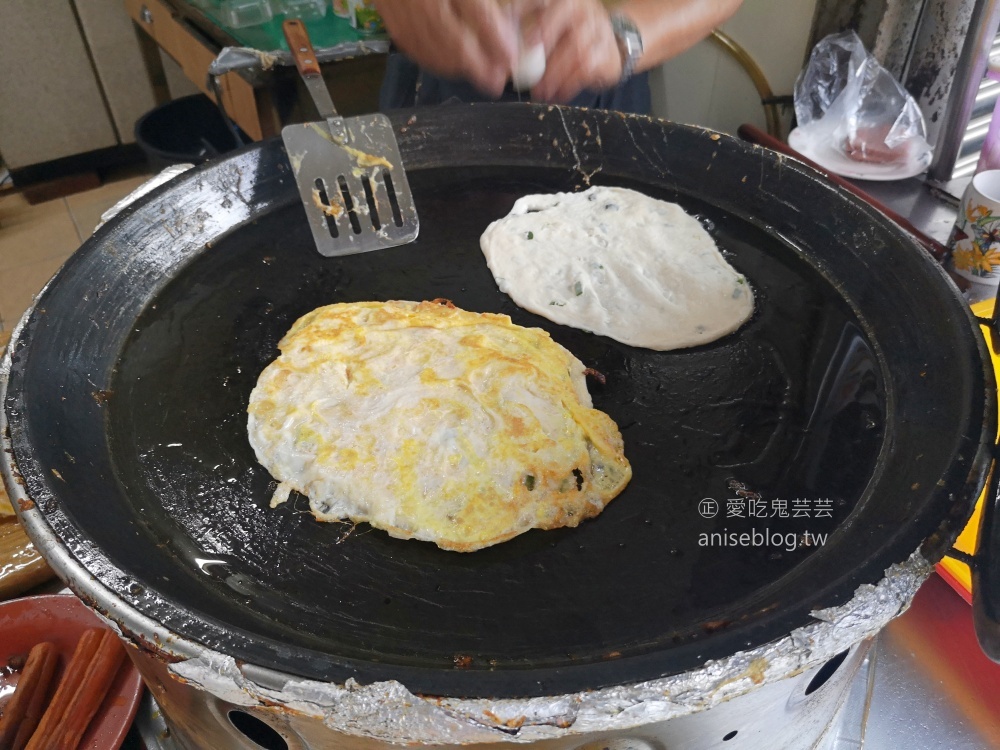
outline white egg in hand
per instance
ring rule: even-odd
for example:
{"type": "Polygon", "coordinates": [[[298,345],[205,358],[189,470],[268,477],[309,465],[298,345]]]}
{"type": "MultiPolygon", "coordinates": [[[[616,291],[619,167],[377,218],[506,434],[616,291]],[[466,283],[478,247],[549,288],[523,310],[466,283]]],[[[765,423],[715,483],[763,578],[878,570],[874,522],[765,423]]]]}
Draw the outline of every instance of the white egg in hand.
{"type": "Polygon", "coordinates": [[[521,46],[516,66],[512,72],[512,84],[515,90],[520,91],[530,90],[540,81],[546,71],[546,56],[544,44],[540,42],[531,46],[521,46]]]}

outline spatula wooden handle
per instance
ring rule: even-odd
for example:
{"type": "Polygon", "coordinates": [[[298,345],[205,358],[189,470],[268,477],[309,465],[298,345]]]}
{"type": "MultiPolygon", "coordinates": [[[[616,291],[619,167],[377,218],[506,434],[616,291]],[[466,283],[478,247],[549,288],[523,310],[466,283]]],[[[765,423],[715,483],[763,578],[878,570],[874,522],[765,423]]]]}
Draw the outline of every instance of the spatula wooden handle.
{"type": "Polygon", "coordinates": [[[302,76],[312,75],[319,76],[321,72],[312,44],[304,24],[301,20],[292,18],[284,20],[282,27],[290,51],[299,72],[302,76]]]}

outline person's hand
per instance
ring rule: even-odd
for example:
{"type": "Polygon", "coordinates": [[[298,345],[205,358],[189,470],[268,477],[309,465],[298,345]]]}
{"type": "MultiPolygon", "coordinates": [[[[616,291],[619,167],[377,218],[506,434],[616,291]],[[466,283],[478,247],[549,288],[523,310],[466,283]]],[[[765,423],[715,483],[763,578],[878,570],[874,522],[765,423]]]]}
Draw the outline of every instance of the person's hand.
{"type": "Polygon", "coordinates": [[[523,15],[522,27],[526,45],[541,39],[546,51],[547,57],[545,74],[531,92],[533,101],[567,102],[583,89],[602,90],[617,84],[622,74],[621,54],[612,27],[608,11],[599,0],[522,0],[518,4],[523,15]]]}
{"type": "Polygon", "coordinates": [[[499,97],[515,63],[517,54],[516,27],[508,10],[496,0],[376,0],[376,5],[395,44],[418,64],[441,77],[467,80],[488,96],[499,97]]]}

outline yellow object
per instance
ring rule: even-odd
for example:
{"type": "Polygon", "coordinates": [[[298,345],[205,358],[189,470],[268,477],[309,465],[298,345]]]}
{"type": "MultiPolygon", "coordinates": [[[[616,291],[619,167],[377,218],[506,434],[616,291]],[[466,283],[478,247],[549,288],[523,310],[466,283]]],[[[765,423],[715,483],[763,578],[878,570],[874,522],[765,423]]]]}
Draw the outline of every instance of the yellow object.
{"type": "Polygon", "coordinates": [[[436,302],[345,302],[320,308],[299,319],[278,345],[282,355],[264,370],[250,398],[247,433],[260,461],[281,483],[271,505],[282,503],[293,489],[309,497],[311,512],[321,521],[366,521],[396,537],[428,540],[447,550],[470,551],[501,542],[533,528],[571,527],[597,514],[624,488],[631,476],[620,433],[609,415],[592,408],[583,364],[541,329],[515,326],[507,315],[470,312],[436,302]]]}
{"type": "Polygon", "coordinates": [[[0,482],[0,519],[7,517],[14,517],[15,515],[14,511],[2,482],[0,482]]]}
{"type": "MultiPolygon", "coordinates": [[[[975,553],[982,510],[986,489],[984,488],[968,523],[955,542],[955,548],[970,555],[975,553]]],[[[938,563],[939,569],[943,568],[952,583],[961,587],[967,599],[971,596],[972,586],[970,568],[964,563],[950,557],[945,557],[938,563]]],[[[972,305],[972,312],[979,317],[989,317],[993,314],[994,300],[990,299],[972,305]]],[[[1000,356],[991,349],[991,356],[995,373],[1000,382],[1000,356]]],[[[980,326],[985,337],[989,335],[987,326],[980,326]]]]}

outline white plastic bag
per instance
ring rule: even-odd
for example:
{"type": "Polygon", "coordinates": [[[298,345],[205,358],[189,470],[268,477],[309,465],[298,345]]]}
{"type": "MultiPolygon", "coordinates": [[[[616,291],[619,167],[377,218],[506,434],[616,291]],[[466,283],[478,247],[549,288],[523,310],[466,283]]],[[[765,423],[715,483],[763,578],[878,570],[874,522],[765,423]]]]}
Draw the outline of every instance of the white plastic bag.
{"type": "Polygon", "coordinates": [[[916,174],[930,164],[931,148],[927,142],[925,121],[917,103],[879,62],[866,51],[862,42],[852,30],[825,37],[816,45],[805,68],[797,78],[794,93],[794,104],[798,125],[796,129],[797,148],[807,156],[816,155],[815,160],[835,171],[845,172],[817,157],[825,155],[827,161],[840,160],[864,172],[864,165],[883,165],[891,170],[916,174]]]}

